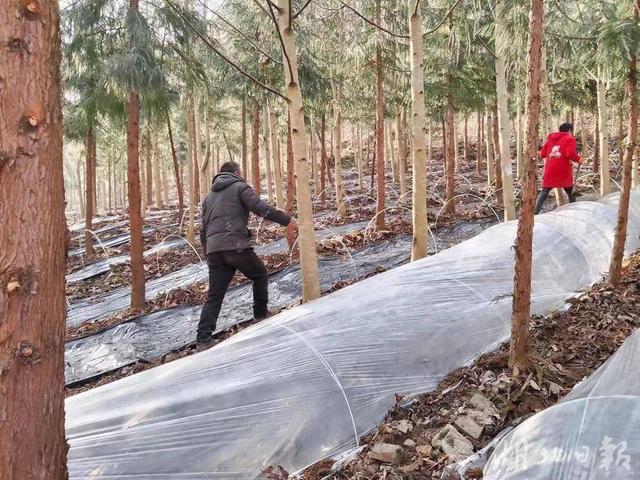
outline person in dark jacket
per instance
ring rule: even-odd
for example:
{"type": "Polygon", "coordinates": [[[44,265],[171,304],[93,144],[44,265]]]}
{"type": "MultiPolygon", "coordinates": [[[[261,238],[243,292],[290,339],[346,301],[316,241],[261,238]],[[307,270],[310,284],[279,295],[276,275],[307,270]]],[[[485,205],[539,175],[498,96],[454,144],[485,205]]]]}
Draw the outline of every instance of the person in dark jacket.
{"type": "Polygon", "coordinates": [[[254,303],[253,308],[254,318],[261,319],[268,317],[268,283],[266,266],[251,248],[251,235],[248,226],[250,212],[295,231],[297,224],[294,218],[262,201],[244,180],[239,165],[233,162],[227,162],[221,166],[219,174],[214,177],[210,191],[202,204],[202,221],[200,235],[200,240],[206,255],[209,271],[209,288],[207,298],[202,310],[197,331],[197,350],[205,349],[212,345],[212,337],[227,289],[237,269],[253,282],[254,303]]]}
{"type": "Polygon", "coordinates": [[[564,123],[559,127],[559,131],[549,135],[547,140],[538,155],[545,160],[542,184],[542,189],[536,201],[535,213],[537,214],[541,211],[542,207],[550,192],[554,188],[563,188],[567,194],[570,202],[574,202],[573,189],[573,179],[572,162],[584,163],[577,151],[576,141],[572,134],[574,126],[570,123],[564,123]]]}

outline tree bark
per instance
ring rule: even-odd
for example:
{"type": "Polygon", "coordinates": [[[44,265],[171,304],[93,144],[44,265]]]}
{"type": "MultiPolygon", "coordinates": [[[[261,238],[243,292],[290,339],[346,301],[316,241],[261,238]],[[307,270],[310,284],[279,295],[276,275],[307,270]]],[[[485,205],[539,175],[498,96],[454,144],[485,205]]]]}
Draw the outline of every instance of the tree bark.
{"type": "Polygon", "coordinates": [[[522,203],[515,244],[515,266],[512,320],[512,330],[510,348],[509,365],[516,375],[528,367],[528,343],[530,316],[532,249],[534,220],[534,207],[537,190],[538,132],[540,116],[540,88],[541,80],[544,4],[544,0],[531,0],[529,20],[527,89],[526,94],[527,115],[526,124],[526,149],[522,203]]]}
{"type": "Polygon", "coordinates": [[[595,114],[594,125],[594,138],[593,161],[593,165],[592,167],[593,173],[599,173],[600,169],[600,139],[599,120],[599,116],[595,114]]]}
{"type": "MultiPolygon", "coordinates": [[[[492,111],[492,119],[493,123],[492,128],[492,133],[493,139],[492,144],[494,156],[494,170],[495,168],[494,176],[496,184],[496,190],[501,193],[503,189],[502,174],[502,161],[500,153],[499,134],[499,129],[497,112],[492,111]]],[[[496,202],[500,203],[501,197],[499,196],[496,202]]]]}
{"type": "Polygon", "coordinates": [[[189,206],[188,204],[189,215],[187,227],[187,240],[191,245],[195,245],[195,208],[197,185],[194,180],[195,160],[194,138],[195,132],[193,109],[193,99],[191,93],[188,93],[186,97],[186,106],[185,111],[187,118],[187,158],[186,162],[187,166],[187,175],[189,198],[189,206]]]}
{"type": "Polygon", "coordinates": [[[261,193],[261,187],[259,161],[259,129],[260,125],[259,112],[259,107],[257,103],[254,104],[252,119],[252,155],[251,157],[252,183],[255,193],[259,197],[261,193]]]}
{"type": "MultiPolygon", "coordinates": [[[[411,100],[411,149],[413,170],[412,193],[412,213],[413,235],[411,257],[412,262],[428,256],[427,194],[427,165],[426,150],[427,122],[425,112],[424,87],[424,69],[423,30],[420,9],[420,0],[408,0],[408,12],[410,39],[411,100]]],[[[431,140],[430,129],[429,127],[429,139],[431,140]]]]}
{"type": "Polygon", "coordinates": [[[309,182],[309,168],[306,156],[307,152],[303,102],[302,93],[298,77],[298,67],[297,52],[292,22],[291,0],[278,0],[279,7],[278,14],[278,22],[283,45],[284,69],[287,101],[291,124],[292,151],[294,156],[299,234],[300,263],[302,276],[302,293],[303,301],[310,301],[320,296],[320,291],[313,219],[313,212],[309,182]]]}
{"type": "Polygon", "coordinates": [[[81,173],[81,162],[79,157],[76,163],[76,170],[77,190],[79,205],[80,213],[81,217],[85,217],[85,204],[84,200],[82,180],[81,173]]]}
{"type": "Polygon", "coordinates": [[[163,208],[162,189],[162,183],[160,169],[160,162],[161,162],[159,149],[158,144],[157,132],[153,131],[151,134],[151,151],[153,155],[153,173],[154,183],[155,203],[158,208],[163,208]]]}
{"type": "Polygon", "coordinates": [[[477,115],[477,123],[476,146],[476,173],[480,174],[482,170],[483,155],[484,151],[483,140],[484,113],[478,110],[477,115]]]}
{"type": "Polygon", "coordinates": [[[267,199],[270,204],[272,204],[274,200],[274,195],[271,154],[270,143],[270,136],[271,136],[269,128],[270,122],[268,104],[264,110],[263,135],[264,167],[265,166],[267,185],[267,199]]]}
{"type": "Polygon", "coordinates": [[[404,139],[405,135],[403,126],[404,126],[403,118],[404,114],[404,110],[398,109],[396,116],[396,123],[395,127],[396,131],[396,144],[398,159],[398,172],[400,187],[399,203],[402,204],[406,203],[407,190],[406,187],[406,147],[404,139]]]}
{"type": "Polygon", "coordinates": [[[65,265],[68,236],[64,217],[65,201],[64,194],[60,71],[60,38],[58,2],[12,2],[0,0],[0,29],[3,39],[0,56],[0,209],[0,402],[0,478],[10,480],[65,480],[67,476],[64,419],[65,265]]]}
{"type": "MultiPolygon", "coordinates": [[[[131,308],[138,309],[143,307],[145,300],[145,282],[143,256],[143,236],[142,232],[143,222],[141,208],[141,195],[139,169],[140,103],[138,92],[132,89],[129,94],[127,140],[128,178],[129,213],[129,224],[131,235],[131,246],[130,250],[132,279],[131,300],[131,308]]],[[[138,0],[130,0],[130,8],[138,10],[138,0]]]]}
{"type": "Polygon", "coordinates": [[[465,112],[464,119],[463,144],[463,160],[466,165],[468,158],[468,116],[465,112]]]}
{"type": "Polygon", "coordinates": [[[95,253],[93,243],[92,220],[95,214],[96,205],[95,202],[96,178],[96,141],[94,133],[93,124],[90,122],[88,126],[86,140],[86,187],[85,228],[84,234],[85,242],[85,255],[89,258],[93,257],[95,253]]]}
{"type": "MultiPolygon", "coordinates": [[[[620,281],[627,231],[632,175],[633,158],[637,142],[638,124],[637,79],[636,53],[634,51],[630,56],[629,60],[628,83],[628,96],[630,100],[629,123],[627,142],[622,168],[623,172],[621,193],[618,208],[618,215],[611,261],[609,271],[609,281],[616,286],[620,281]]],[[[635,21],[637,25],[640,4],[640,0],[636,0],[634,12],[635,21]]]]}
{"type": "Polygon", "coordinates": [[[193,158],[193,181],[194,185],[193,187],[196,198],[194,201],[197,205],[202,200],[201,196],[201,185],[200,164],[202,163],[200,129],[200,100],[198,94],[194,98],[193,107],[191,111],[192,115],[193,129],[193,133],[192,140],[193,144],[192,148],[193,158]]]}
{"type": "Polygon", "coordinates": [[[269,130],[270,130],[271,143],[273,159],[275,181],[276,199],[276,206],[281,209],[285,207],[285,202],[284,198],[281,165],[281,154],[278,139],[279,137],[275,113],[268,103],[267,105],[269,122],[270,126],[269,130]]]}
{"type": "Polygon", "coordinates": [[[503,44],[508,37],[504,14],[506,6],[505,0],[499,0],[496,6],[496,17],[495,32],[496,54],[495,60],[498,126],[500,156],[502,192],[504,215],[504,221],[515,220],[515,210],[513,194],[513,180],[510,143],[508,101],[508,88],[506,76],[506,54],[508,45],[503,44]]]}
{"type": "Polygon", "coordinates": [[[247,162],[247,137],[246,114],[246,105],[244,97],[242,101],[241,112],[242,120],[241,143],[241,159],[243,175],[248,176],[249,172],[247,162]]]}
{"type": "Polygon", "coordinates": [[[596,83],[597,93],[599,136],[600,156],[600,177],[601,181],[600,188],[600,195],[603,197],[609,194],[611,190],[610,183],[609,156],[609,138],[608,115],[608,109],[606,101],[606,88],[604,82],[599,78],[596,83]]]}
{"type": "Polygon", "coordinates": [[[522,117],[521,109],[520,100],[518,97],[517,102],[516,125],[516,154],[517,176],[518,180],[522,180],[524,171],[523,166],[522,143],[522,117]]]}
{"type": "Polygon", "coordinates": [[[334,108],[334,149],[335,165],[334,172],[335,176],[336,198],[336,208],[338,216],[344,216],[346,213],[346,207],[344,203],[344,194],[342,180],[342,150],[341,152],[342,136],[341,113],[339,102],[339,97],[335,99],[334,108]]]}
{"type": "Polygon", "coordinates": [[[495,176],[495,161],[493,145],[493,122],[491,109],[487,107],[485,116],[486,120],[485,131],[486,154],[487,180],[489,189],[496,181],[495,176]]]}
{"type": "Polygon", "coordinates": [[[149,127],[148,127],[143,135],[143,139],[144,159],[146,167],[146,200],[147,208],[154,204],[153,193],[153,182],[152,153],[152,149],[151,136],[149,127]]]}
{"type": "Polygon", "coordinates": [[[445,156],[446,174],[446,206],[445,211],[451,215],[455,215],[455,203],[454,199],[455,193],[454,172],[455,168],[455,136],[454,131],[455,113],[455,109],[452,92],[447,97],[446,134],[446,152],[445,156]]]}
{"type": "Polygon", "coordinates": [[[325,180],[327,173],[327,166],[326,143],[326,116],[324,111],[321,116],[321,132],[320,136],[321,164],[321,172],[320,176],[321,186],[320,200],[323,205],[326,200],[326,184],[325,180]]]}
{"type": "MultiPolygon", "coordinates": [[[[384,77],[382,54],[382,48],[378,39],[376,46],[376,127],[375,131],[376,139],[376,167],[377,173],[376,180],[377,200],[376,205],[375,230],[378,231],[385,229],[385,169],[384,146],[384,93],[383,89],[384,77]]],[[[380,0],[376,0],[376,24],[381,25],[381,11],[380,0]]]]}
{"type": "Polygon", "coordinates": [[[184,194],[183,187],[181,179],[180,170],[178,163],[174,140],[172,130],[170,118],[167,113],[167,126],[172,157],[172,161],[173,165],[175,180],[178,198],[178,214],[179,224],[182,224],[183,217],[184,211],[184,194]]]}

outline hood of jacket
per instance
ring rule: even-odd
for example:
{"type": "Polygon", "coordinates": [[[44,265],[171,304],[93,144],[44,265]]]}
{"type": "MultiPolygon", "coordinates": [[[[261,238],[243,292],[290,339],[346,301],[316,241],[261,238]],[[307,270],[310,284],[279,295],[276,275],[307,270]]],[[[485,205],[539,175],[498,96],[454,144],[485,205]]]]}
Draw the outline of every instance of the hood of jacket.
{"type": "Polygon", "coordinates": [[[223,172],[216,175],[212,182],[211,191],[216,192],[223,190],[233,184],[239,182],[245,182],[240,176],[229,172],[223,172]]]}
{"type": "Polygon", "coordinates": [[[570,135],[570,132],[555,132],[553,133],[552,133],[548,136],[548,140],[556,142],[562,139],[562,138],[570,135]]]}

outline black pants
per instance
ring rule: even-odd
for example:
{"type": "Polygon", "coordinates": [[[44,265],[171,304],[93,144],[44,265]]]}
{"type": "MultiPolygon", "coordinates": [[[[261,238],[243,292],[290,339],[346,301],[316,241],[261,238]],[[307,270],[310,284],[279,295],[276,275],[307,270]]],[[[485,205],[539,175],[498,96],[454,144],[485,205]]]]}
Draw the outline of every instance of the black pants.
{"type": "Polygon", "coordinates": [[[215,252],[207,255],[207,259],[209,271],[209,288],[206,301],[201,312],[197,333],[197,342],[207,342],[214,332],[225,294],[234,275],[237,270],[253,282],[253,293],[254,301],[253,310],[255,318],[264,318],[268,313],[267,305],[268,301],[268,283],[267,270],[263,262],[251,248],[250,250],[215,252]]]}
{"type": "MultiPolygon", "coordinates": [[[[543,187],[541,190],[537,198],[535,209],[535,214],[538,214],[541,210],[552,188],[543,187]]],[[[573,195],[573,187],[567,187],[563,189],[567,194],[570,203],[574,203],[575,199],[573,195]]]]}

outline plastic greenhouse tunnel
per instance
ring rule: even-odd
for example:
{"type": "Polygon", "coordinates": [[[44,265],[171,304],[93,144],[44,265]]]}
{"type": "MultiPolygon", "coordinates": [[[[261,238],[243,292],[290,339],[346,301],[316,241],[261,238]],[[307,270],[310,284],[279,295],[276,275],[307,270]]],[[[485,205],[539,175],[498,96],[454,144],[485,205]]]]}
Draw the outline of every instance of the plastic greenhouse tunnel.
{"type": "MultiPolygon", "coordinates": [[[[495,348],[510,337],[514,255],[515,221],[493,226],[475,237],[436,255],[384,272],[309,303],[291,309],[244,330],[210,350],[123,379],[69,398],[66,403],[70,477],[75,479],[99,477],[125,479],[249,479],[258,477],[265,467],[280,465],[290,473],[359,445],[360,437],[375,427],[394,403],[396,394],[413,395],[432,390],[450,372],[495,348]]],[[[535,218],[531,312],[540,316],[565,307],[567,299],[600,279],[609,264],[617,213],[616,194],[598,202],[577,202],[535,218]]],[[[621,396],[614,406],[590,409],[589,429],[608,417],[613,429],[610,440],[616,444],[624,440],[614,433],[622,424],[637,425],[638,400],[621,396]]],[[[640,192],[632,192],[627,243],[627,254],[640,247],[640,192]]],[[[588,400],[578,400],[555,407],[574,418],[582,407],[570,408],[588,400]]],[[[515,474],[511,478],[534,478],[515,474]]]]}
{"type": "Polygon", "coordinates": [[[640,331],[636,330],[610,359],[586,380],[577,385],[561,402],[531,417],[503,438],[492,455],[484,471],[484,480],[543,480],[578,479],[601,480],[609,479],[628,480],[640,478],[640,385],[635,378],[640,364],[640,331]]]}

